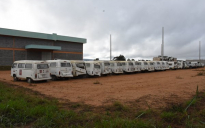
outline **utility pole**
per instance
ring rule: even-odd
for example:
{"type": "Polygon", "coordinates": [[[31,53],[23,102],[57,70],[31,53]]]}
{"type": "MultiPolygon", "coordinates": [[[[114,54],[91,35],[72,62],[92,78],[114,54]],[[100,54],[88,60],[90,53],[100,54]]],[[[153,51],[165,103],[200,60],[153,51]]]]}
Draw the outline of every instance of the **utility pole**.
{"type": "Polygon", "coordinates": [[[164,58],[164,27],[162,27],[162,38],[161,51],[161,55],[163,61],[164,58]]]}
{"type": "Polygon", "coordinates": [[[112,50],[111,47],[112,49],[111,45],[112,47],[111,42],[111,33],[110,35],[110,61],[112,58],[112,50]]]}
{"type": "Polygon", "coordinates": [[[199,63],[201,59],[200,60],[201,52],[201,41],[199,41],[199,63]]]}

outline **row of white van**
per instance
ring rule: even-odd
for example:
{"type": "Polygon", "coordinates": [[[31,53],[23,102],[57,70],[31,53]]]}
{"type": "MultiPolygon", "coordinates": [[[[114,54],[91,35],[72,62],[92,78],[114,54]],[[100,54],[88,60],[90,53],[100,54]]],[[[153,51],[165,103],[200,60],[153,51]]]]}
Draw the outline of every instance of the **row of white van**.
{"type": "Polygon", "coordinates": [[[200,66],[195,63],[190,63],[190,64],[184,61],[175,62],[161,61],[88,61],[66,60],[56,60],[36,61],[26,60],[23,60],[19,61],[15,61],[12,66],[11,71],[11,75],[15,81],[22,80],[20,79],[25,79],[30,83],[33,81],[49,80],[50,79],[55,80],[59,78],[63,78],[67,79],[71,77],[83,76],[87,75],[92,76],[98,76],[110,74],[112,73],[117,74],[134,72],[151,71],[157,71],[170,69],[185,68],[195,67],[199,67],[200,66]]]}

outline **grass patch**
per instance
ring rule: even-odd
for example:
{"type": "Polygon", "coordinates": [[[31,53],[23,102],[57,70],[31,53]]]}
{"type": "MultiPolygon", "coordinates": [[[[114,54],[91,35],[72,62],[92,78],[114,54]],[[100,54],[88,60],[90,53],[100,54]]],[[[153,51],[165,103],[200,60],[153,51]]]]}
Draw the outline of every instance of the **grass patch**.
{"type": "Polygon", "coordinates": [[[205,76],[205,71],[200,71],[202,72],[198,72],[197,75],[198,76],[205,76]]]}
{"type": "Polygon", "coordinates": [[[102,84],[98,81],[96,81],[92,84],[102,84]]]}
{"type": "Polygon", "coordinates": [[[150,128],[155,127],[159,128],[170,127],[205,127],[205,107],[205,93],[199,93],[197,88],[196,101],[192,99],[184,103],[178,105],[174,104],[168,108],[163,108],[159,110],[155,110],[150,108],[147,110],[139,110],[134,104],[130,106],[124,104],[118,101],[114,102],[112,105],[100,107],[95,107],[83,104],[84,103],[73,103],[67,102],[63,105],[56,100],[40,96],[39,93],[35,93],[27,89],[16,87],[11,86],[6,84],[0,83],[0,127],[82,127],[89,128],[94,127],[99,128],[103,128],[107,127],[112,128],[128,128],[132,127],[143,128],[150,128]],[[190,106],[185,113],[184,111],[187,106],[190,106]]]}

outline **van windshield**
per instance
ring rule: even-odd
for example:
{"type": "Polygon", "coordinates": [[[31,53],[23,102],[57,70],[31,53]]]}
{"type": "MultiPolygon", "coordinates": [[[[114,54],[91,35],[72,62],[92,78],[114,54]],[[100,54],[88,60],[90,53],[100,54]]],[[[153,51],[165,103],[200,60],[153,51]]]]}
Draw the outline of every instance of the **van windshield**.
{"type": "Polygon", "coordinates": [[[100,66],[101,65],[94,64],[94,68],[98,68],[99,70],[100,66]]]}
{"type": "Polygon", "coordinates": [[[148,63],[146,62],[144,62],[144,65],[148,65],[148,63]]]}
{"type": "Polygon", "coordinates": [[[37,69],[48,69],[49,68],[48,64],[37,64],[37,69]]]}
{"type": "Polygon", "coordinates": [[[17,63],[14,63],[12,66],[12,68],[17,68],[17,63]]]}
{"type": "Polygon", "coordinates": [[[69,63],[61,63],[61,67],[71,67],[71,64],[69,63]]]}
{"type": "Polygon", "coordinates": [[[76,66],[80,68],[83,68],[84,70],[84,63],[76,63],[76,66]]]}

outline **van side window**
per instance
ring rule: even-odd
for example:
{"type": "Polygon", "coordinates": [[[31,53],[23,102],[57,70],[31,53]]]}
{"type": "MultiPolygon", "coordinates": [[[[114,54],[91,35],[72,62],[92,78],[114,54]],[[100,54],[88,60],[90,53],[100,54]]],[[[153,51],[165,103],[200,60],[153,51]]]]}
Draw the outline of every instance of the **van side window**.
{"type": "MultiPolygon", "coordinates": [[[[125,65],[127,65],[123,62],[120,64],[125,65]]],[[[118,66],[119,66],[119,65],[118,64],[118,66]]]]}
{"type": "Polygon", "coordinates": [[[70,63],[61,63],[61,67],[71,67],[70,63]]]}
{"type": "Polygon", "coordinates": [[[24,68],[25,67],[25,63],[19,63],[18,66],[18,68],[24,68]]]}
{"type": "Polygon", "coordinates": [[[52,62],[54,63],[50,63],[50,67],[56,67],[56,62],[52,62]]]}
{"type": "Polygon", "coordinates": [[[32,64],[27,64],[26,63],[25,68],[30,69],[32,69],[32,64]]]}
{"type": "Polygon", "coordinates": [[[13,63],[12,68],[17,68],[17,63],[13,63]]]}
{"type": "Polygon", "coordinates": [[[114,64],[112,63],[109,64],[112,66],[114,66],[114,64]]]}
{"type": "Polygon", "coordinates": [[[130,62],[129,65],[133,66],[133,63],[130,62]]]}

